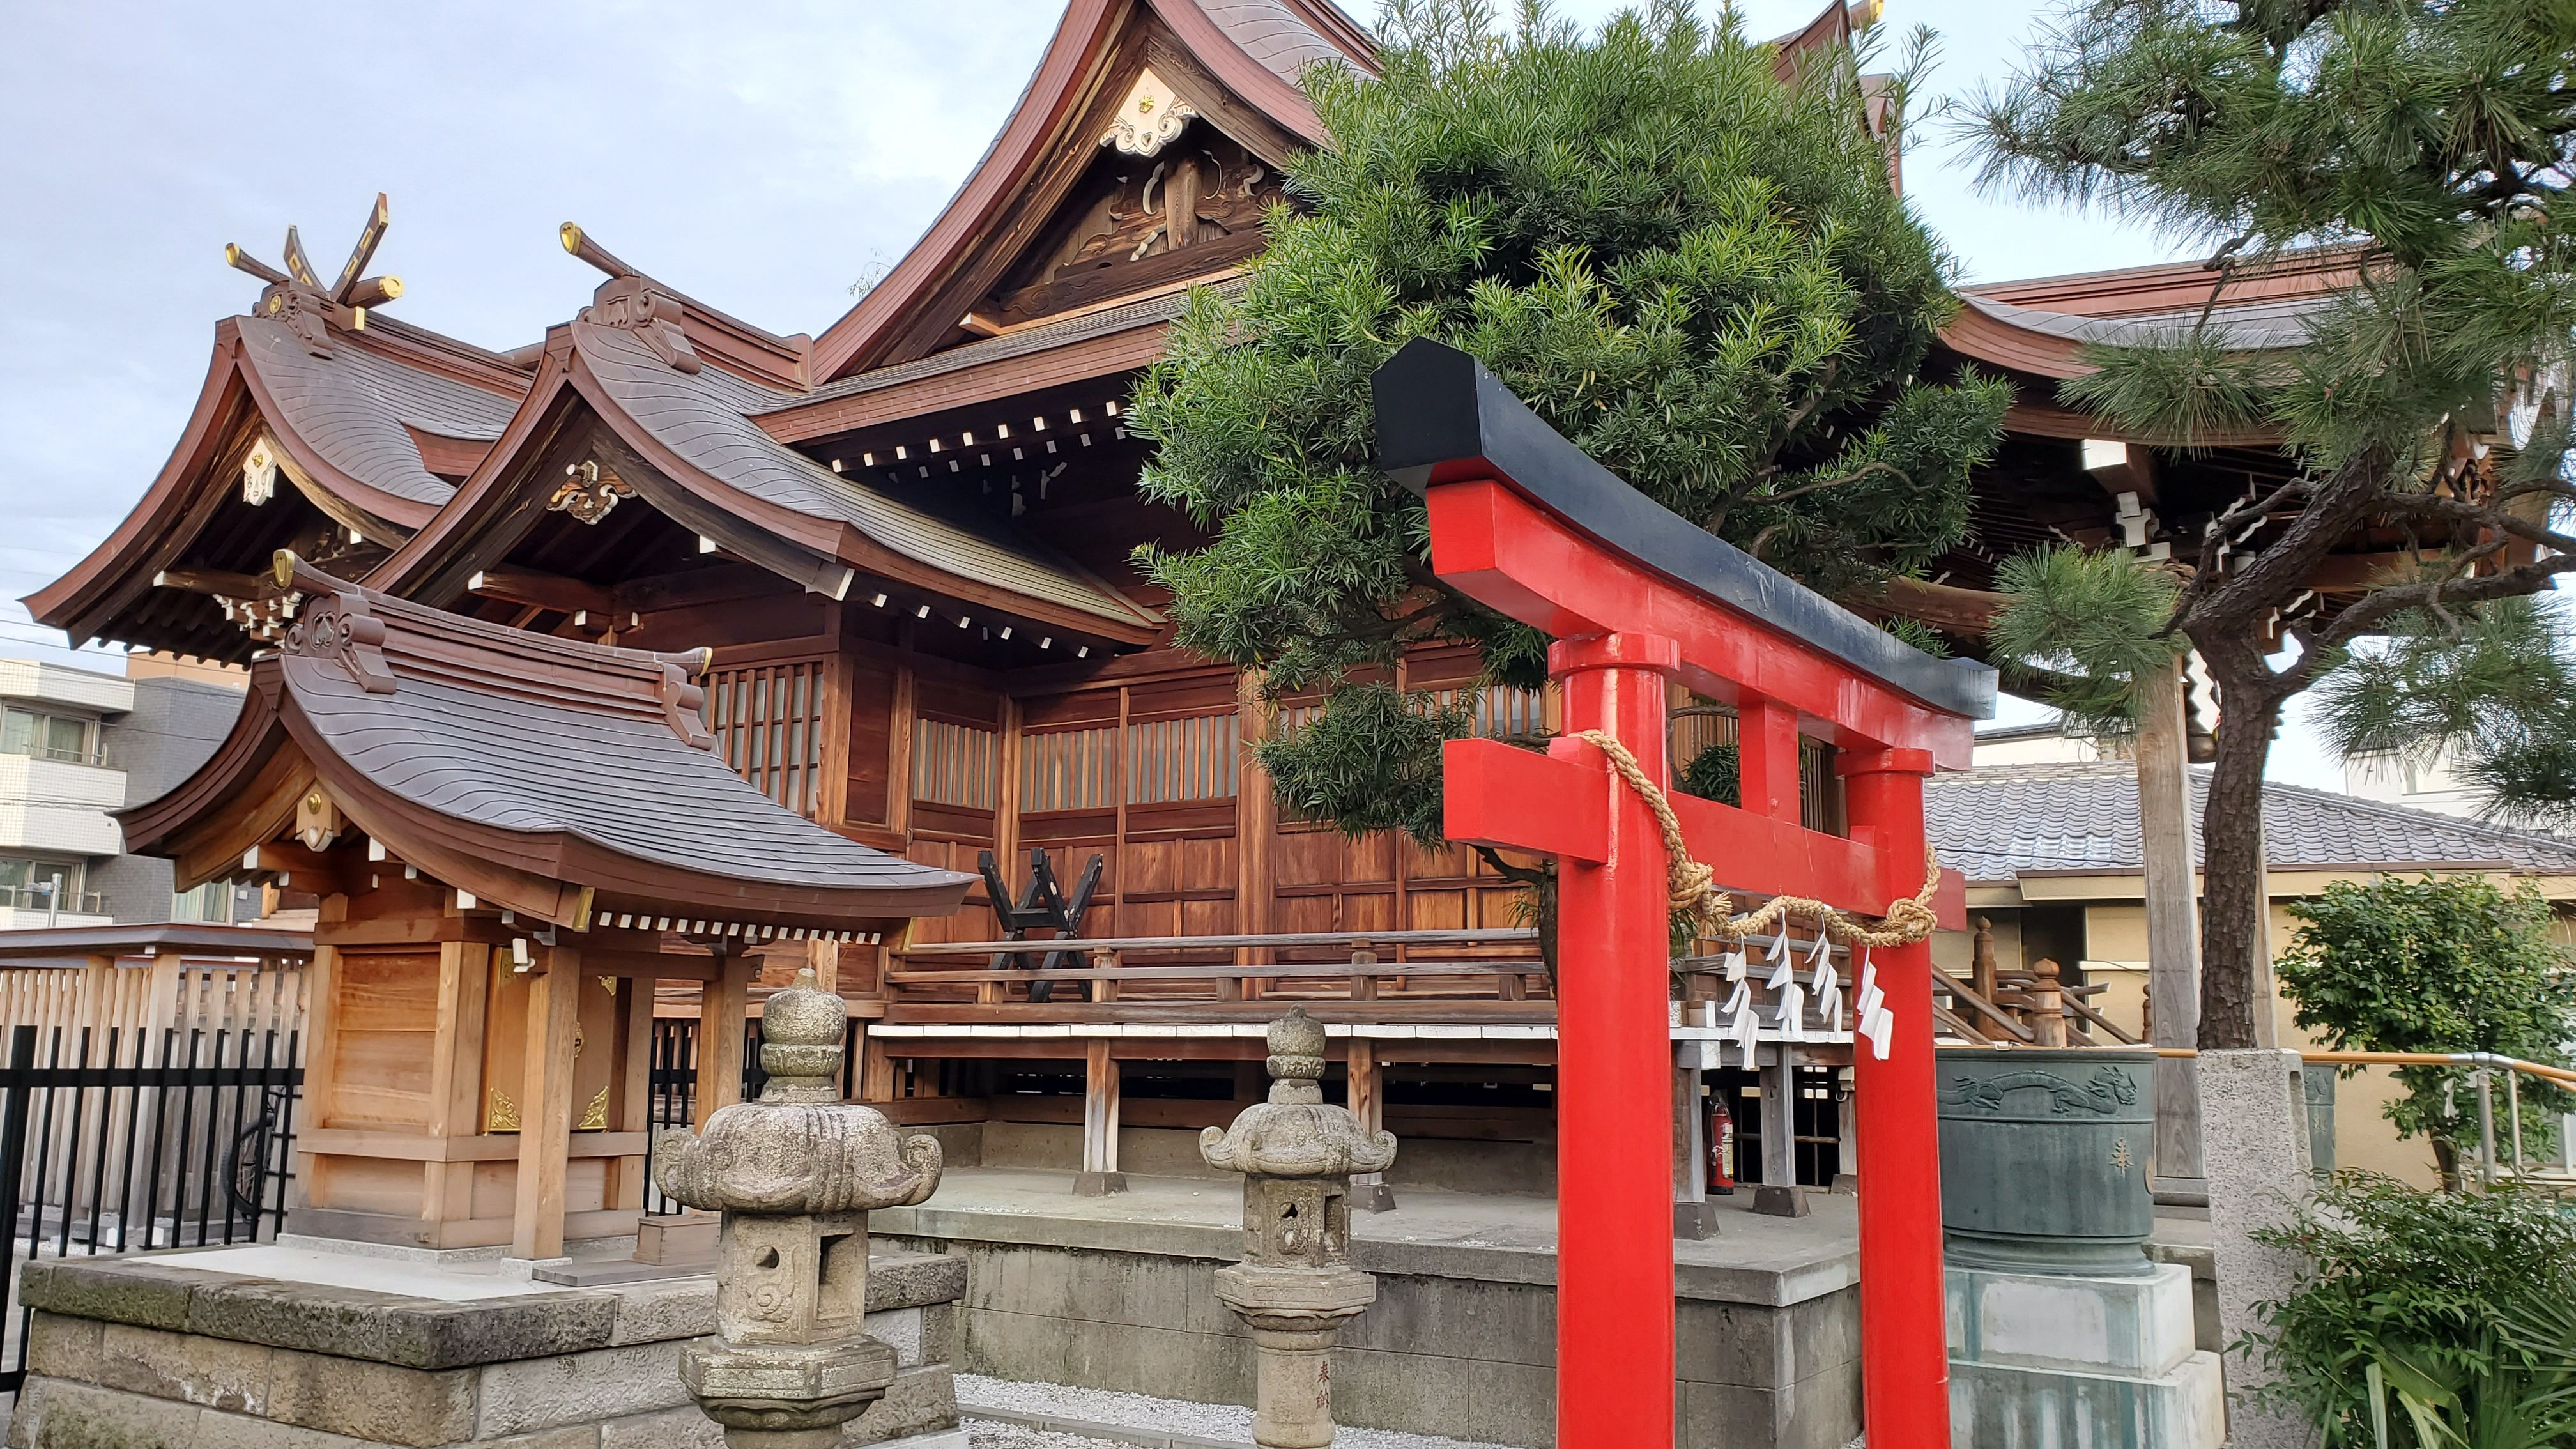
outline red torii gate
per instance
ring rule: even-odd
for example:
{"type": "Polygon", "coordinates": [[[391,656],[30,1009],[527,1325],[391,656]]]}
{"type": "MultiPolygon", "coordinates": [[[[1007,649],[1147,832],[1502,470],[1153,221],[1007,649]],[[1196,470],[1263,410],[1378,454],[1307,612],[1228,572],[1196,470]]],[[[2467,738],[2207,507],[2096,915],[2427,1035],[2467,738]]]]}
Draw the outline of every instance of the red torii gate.
{"type": "MultiPolygon", "coordinates": [[[[1927,867],[1922,782],[1935,769],[1968,766],[1973,720],[1994,713],[1994,672],[1918,652],[1637,493],[1548,427],[1467,354],[1417,339],[1373,379],[1381,467],[1428,498],[1434,571],[1445,583],[1554,636],[1549,670],[1563,688],[1563,727],[1544,755],[1485,739],[1455,740],[1446,748],[1445,824],[1450,839],[1554,856],[1559,862],[1558,1446],[1562,1449],[1633,1449],[1672,1442],[1674,1375],[1667,853],[1655,816],[1577,733],[1604,729],[1628,747],[1650,779],[1667,784],[1667,680],[1739,708],[1743,809],[1672,795],[1691,856],[1714,866],[1720,885],[1758,895],[1799,894],[1866,916],[1918,891],[1927,867]],[[1851,837],[1812,832],[1800,824],[1799,739],[1802,729],[1838,745],[1851,837]]],[[[1885,1060],[1856,1044],[1864,1408],[1872,1449],[1950,1444],[1929,945],[1877,950],[1873,959],[1896,1029],[1885,1060]]],[[[1944,926],[1963,926],[1963,892],[1952,873],[1935,905],[1944,926]]]]}

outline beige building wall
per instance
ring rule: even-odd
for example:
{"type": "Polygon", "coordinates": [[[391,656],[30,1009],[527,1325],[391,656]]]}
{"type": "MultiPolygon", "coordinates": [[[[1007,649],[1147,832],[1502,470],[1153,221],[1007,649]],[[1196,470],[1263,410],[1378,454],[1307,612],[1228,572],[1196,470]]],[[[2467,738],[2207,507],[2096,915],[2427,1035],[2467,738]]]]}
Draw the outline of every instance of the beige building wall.
{"type": "MultiPolygon", "coordinates": [[[[2401,1094],[2387,1068],[2367,1068],[2338,1082],[2336,1106],[2336,1165],[2384,1174],[2421,1187],[2438,1186],[2431,1147],[2421,1139],[2401,1139],[2384,1112],[2386,1104],[2401,1094]]],[[[2148,973],[2144,906],[2133,901],[2085,904],[2085,953],[2081,964],[2088,980],[2109,988],[2091,999],[2095,1008],[2132,1035],[2145,1036],[2148,973]]],[[[1971,918],[1983,913],[1992,923],[1996,960],[2003,970],[2024,967],[2018,913],[2010,909],[1970,910],[1971,918]]],[[[1934,939],[1934,960],[1943,970],[1965,978],[1974,946],[1969,933],[1941,932],[1934,939]]],[[[2274,1003],[2277,1040],[2285,1047],[2305,1048],[2322,1045],[2293,1026],[2294,1005],[2277,996],[2274,1003]]],[[[2271,906],[2271,934],[2276,957],[2294,937],[2299,923],[2286,912],[2285,901],[2276,899],[2271,906]]]]}

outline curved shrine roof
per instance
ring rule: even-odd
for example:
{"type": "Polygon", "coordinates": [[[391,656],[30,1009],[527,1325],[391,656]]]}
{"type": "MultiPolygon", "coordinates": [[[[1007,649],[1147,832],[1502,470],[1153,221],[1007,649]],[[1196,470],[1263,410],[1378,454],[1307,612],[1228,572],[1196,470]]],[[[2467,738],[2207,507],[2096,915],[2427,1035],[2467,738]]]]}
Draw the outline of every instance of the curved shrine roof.
{"type": "Polygon", "coordinates": [[[428,521],[455,491],[433,466],[461,475],[489,452],[528,389],[529,375],[496,356],[420,329],[378,321],[365,329],[321,328],[319,346],[283,322],[264,316],[239,316],[222,321],[197,403],[171,456],[118,528],[76,566],[25,600],[34,619],[85,640],[133,640],[219,658],[247,657],[241,637],[205,593],[159,591],[155,584],[175,570],[253,570],[320,517],[383,547],[398,543],[428,521]],[[276,496],[254,501],[239,469],[263,436],[275,444],[276,496]]]}
{"type": "MultiPolygon", "coordinates": [[[[338,335],[328,357],[316,356],[286,326],[263,317],[237,318],[241,340],[240,358],[273,421],[327,462],[342,480],[431,509],[445,502],[455,487],[429,470],[415,432],[488,445],[501,435],[526,388],[523,375],[517,392],[496,391],[381,355],[347,334],[338,335]]],[[[408,521],[411,528],[426,520],[425,514],[408,521]]]]}
{"type": "Polygon", "coordinates": [[[396,857],[486,901],[574,927],[617,912],[678,912],[728,923],[825,928],[848,919],[947,913],[960,903],[973,879],[860,845],[785,809],[735,774],[714,751],[694,677],[706,655],[657,655],[528,633],[418,605],[283,560],[304,603],[279,653],[254,665],[252,695],[232,734],[198,773],[164,797],[122,813],[131,849],[182,857],[182,876],[221,874],[240,849],[225,832],[245,830],[251,847],[273,837],[283,822],[274,800],[258,791],[291,748],[340,810],[396,857]]]}
{"type": "Polygon", "coordinates": [[[810,518],[841,523],[904,557],[962,580],[978,581],[1129,628],[1152,626],[1154,618],[1101,581],[1025,539],[1003,539],[996,528],[974,528],[897,496],[864,472],[837,473],[779,442],[752,421],[752,414],[778,409],[800,396],[737,378],[712,365],[688,374],[665,364],[629,332],[585,321],[573,324],[574,349],[607,400],[678,458],[707,477],[758,500],[810,518]]]}

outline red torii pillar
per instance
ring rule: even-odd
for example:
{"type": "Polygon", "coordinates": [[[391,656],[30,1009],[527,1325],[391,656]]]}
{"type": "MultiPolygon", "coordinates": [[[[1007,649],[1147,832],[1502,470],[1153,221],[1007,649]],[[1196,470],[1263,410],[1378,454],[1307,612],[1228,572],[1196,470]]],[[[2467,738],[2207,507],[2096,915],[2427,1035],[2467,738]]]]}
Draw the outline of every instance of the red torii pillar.
{"type": "MultiPolygon", "coordinates": [[[[1689,851],[1739,892],[1810,896],[1867,915],[1919,890],[1926,865],[1921,781],[1937,766],[1965,767],[1972,719],[1992,714],[1992,671],[1923,655],[1645,499],[1552,431],[1463,353],[1417,340],[1376,376],[1381,466],[1427,498],[1435,573],[1447,584],[1555,637],[1549,671],[1563,686],[1563,727],[1544,756],[1489,740],[1455,740],[1446,749],[1446,829],[1450,839],[1548,855],[1559,861],[1558,1439],[1559,1449],[1630,1449],[1673,1441],[1674,1341],[1666,848],[1653,813],[1579,733],[1603,729],[1629,748],[1649,778],[1668,785],[1667,694],[1671,678],[1740,708],[1746,809],[1672,796],[1689,851]],[[1851,837],[1809,831],[1800,824],[1796,764],[1801,725],[1841,745],[1851,837]]],[[[1946,1447],[1949,1429],[1928,943],[1873,954],[1897,1030],[1885,1061],[1856,1046],[1864,1399],[1873,1449],[1946,1447]]],[[[1964,925],[1963,895],[1953,875],[1935,906],[1945,925],[1964,925]]]]}

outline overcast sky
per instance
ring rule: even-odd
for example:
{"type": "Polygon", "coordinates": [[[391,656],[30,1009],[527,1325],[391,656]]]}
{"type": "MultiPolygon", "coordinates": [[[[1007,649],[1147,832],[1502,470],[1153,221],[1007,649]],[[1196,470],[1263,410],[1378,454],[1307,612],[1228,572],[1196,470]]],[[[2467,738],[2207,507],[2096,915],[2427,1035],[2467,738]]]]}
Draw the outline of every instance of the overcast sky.
{"type": "MultiPolygon", "coordinates": [[[[0,51],[0,192],[14,203],[0,235],[0,510],[0,653],[65,659],[59,635],[30,625],[17,598],[52,579],[106,535],[148,484],[175,443],[202,381],[215,321],[249,307],[261,285],[220,262],[227,241],[273,263],[290,222],[323,276],[335,274],[376,191],[389,193],[393,225],[374,266],[406,284],[392,315],[499,350],[530,342],[585,302],[598,276],[560,250],[555,227],[570,219],[629,262],[736,315],[782,333],[819,332],[851,304],[853,287],[902,255],[987,146],[1038,58],[1063,1],[734,0],[726,5],[569,0],[391,5],[274,0],[253,9],[113,0],[17,0],[0,51]]],[[[1974,282],[2167,260],[2178,248],[2131,225],[1975,198],[1965,157],[1929,142],[1907,159],[1907,191],[1974,282]]],[[[1934,91],[1964,93],[2006,73],[2044,7],[2025,0],[1887,0],[1888,25],[1930,24],[1944,39],[1934,91]]],[[[2295,728],[2275,751],[2277,776],[2336,787],[2340,772],[2295,728]]],[[[1750,30],[1766,37],[1804,24],[1821,0],[1743,0],[1750,30]]],[[[1560,0],[1560,12],[1590,23],[1620,7],[1613,0],[1560,0]]]]}

